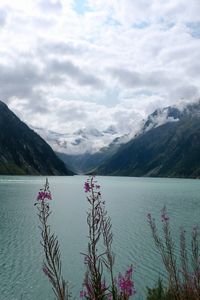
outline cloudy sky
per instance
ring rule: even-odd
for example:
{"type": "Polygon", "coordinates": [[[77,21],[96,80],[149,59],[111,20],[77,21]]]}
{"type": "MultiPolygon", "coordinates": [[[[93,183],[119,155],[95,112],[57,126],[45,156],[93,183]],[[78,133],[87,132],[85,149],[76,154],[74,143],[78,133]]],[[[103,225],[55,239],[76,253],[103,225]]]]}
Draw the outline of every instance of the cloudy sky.
{"type": "Polygon", "coordinates": [[[156,108],[185,101],[192,101],[200,96],[200,0],[45,0],[0,0],[0,99],[9,104],[9,106],[21,119],[34,126],[46,128],[63,133],[76,131],[80,128],[97,128],[104,131],[110,125],[115,126],[119,132],[123,133],[136,128],[138,122],[156,108]]]}

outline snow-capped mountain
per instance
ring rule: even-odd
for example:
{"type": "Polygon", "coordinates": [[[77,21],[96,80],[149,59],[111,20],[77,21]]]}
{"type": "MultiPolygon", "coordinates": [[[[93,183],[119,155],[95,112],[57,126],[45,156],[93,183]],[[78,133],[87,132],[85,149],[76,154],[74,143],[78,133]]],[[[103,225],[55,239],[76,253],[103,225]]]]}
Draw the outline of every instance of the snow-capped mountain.
{"type": "Polygon", "coordinates": [[[142,128],[134,138],[122,146],[109,158],[102,163],[95,171],[96,174],[105,175],[132,176],[187,177],[200,178],[200,102],[179,108],[180,107],[168,107],[161,110],[157,110],[147,118],[147,120],[142,128]]]}
{"type": "Polygon", "coordinates": [[[159,109],[155,110],[152,114],[149,115],[146,121],[145,121],[142,129],[142,133],[146,132],[152,129],[160,126],[166,123],[170,122],[174,122],[179,121],[179,119],[181,115],[181,111],[176,107],[165,107],[167,108],[159,109]]]}
{"type": "Polygon", "coordinates": [[[144,120],[141,121],[138,127],[131,130],[130,132],[122,134],[118,133],[116,128],[112,125],[102,131],[95,128],[85,128],[77,130],[70,134],[70,133],[63,134],[39,128],[32,128],[48,142],[60,158],[77,173],[85,173],[90,172],[109,159],[111,159],[120,149],[124,147],[141,136],[151,132],[155,129],[168,124],[177,124],[184,118],[189,116],[193,117],[200,114],[200,102],[190,105],[174,106],[166,107],[162,109],[157,109],[144,120]]]}
{"type": "Polygon", "coordinates": [[[113,144],[123,144],[154,128],[158,127],[166,123],[175,122],[179,121],[181,117],[189,113],[193,113],[194,114],[198,112],[197,106],[200,106],[199,101],[198,103],[189,105],[175,106],[171,106],[156,110],[145,119],[141,121],[137,127],[131,129],[130,132],[126,132],[120,133],[114,125],[110,125],[107,129],[101,131],[96,128],[81,128],[71,133],[68,132],[64,133],[55,132],[50,130],[37,127],[32,127],[32,129],[38,133],[54,150],[56,152],[63,153],[69,155],[79,155],[87,153],[92,154],[96,153],[108,147],[113,144]]]}
{"type": "Polygon", "coordinates": [[[178,105],[170,106],[162,108],[156,109],[153,113],[148,116],[146,120],[142,120],[141,127],[138,131],[135,136],[137,136],[146,132],[154,128],[156,128],[167,123],[176,122],[180,120],[182,118],[188,115],[190,115],[195,116],[200,115],[200,102],[195,102],[197,103],[178,105]]]}
{"type": "Polygon", "coordinates": [[[122,143],[126,142],[130,139],[127,134],[120,136],[117,132],[114,126],[110,126],[103,131],[99,131],[99,130],[95,128],[91,128],[87,129],[86,128],[80,129],[71,133],[66,133],[64,134],[37,127],[32,127],[32,129],[38,133],[54,150],[56,152],[63,153],[71,155],[78,155],[88,153],[92,154],[97,152],[101,149],[107,147],[112,143],[122,143]]]}

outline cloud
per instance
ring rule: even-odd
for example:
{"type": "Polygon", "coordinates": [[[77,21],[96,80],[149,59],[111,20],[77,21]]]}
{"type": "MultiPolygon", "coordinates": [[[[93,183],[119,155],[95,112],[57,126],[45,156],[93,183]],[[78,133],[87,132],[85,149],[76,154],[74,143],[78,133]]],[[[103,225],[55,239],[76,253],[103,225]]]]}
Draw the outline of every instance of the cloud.
{"type": "MultiPolygon", "coordinates": [[[[130,128],[134,133],[139,128],[142,117],[139,111],[135,111],[134,105],[129,103],[129,104],[120,103],[113,108],[113,107],[108,108],[106,105],[99,104],[83,101],[67,101],[53,98],[46,101],[48,118],[44,117],[45,113],[39,109],[33,113],[26,101],[19,101],[16,99],[11,99],[9,106],[12,109],[17,112],[17,114],[34,127],[40,127],[48,129],[64,134],[68,133],[72,134],[82,128],[82,129],[86,128],[88,130],[97,129],[104,132],[111,125],[117,129],[117,135],[122,135],[130,131],[130,128]],[[24,119],[24,115],[26,115],[26,119],[24,119]]],[[[108,142],[112,142],[111,138],[108,142]]]]}
{"type": "Polygon", "coordinates": [[[48,63],[48,71],[50,72],[57,73],[63,76],[69,76],[69,77],[74,79],[79,85],[84,86],[91,86],[97,88],[101,88],[103,85],[103,81],[94,75],[88,72],[83,70],[79,67],[71,62],[72,61],[67,60],[59,61],[61,60],[54,59],[48,63]]]}
{"type": "Polygon", "coordinates": [[[38,48],[38,55],[40,55],[42,50],[44,55],[48,55],[51,54],[56,56],[57,55],[80,55],[84,53],[84,51],[87,51],[87,49],[81,45],[76,45],[75,43],[71,42],[56,41],[50,42],[45,42],[41,41],[42,45],[40,43],[40,46],[38,48]]]}
{"type": "Polygon", "coordinates": [[[14,64],[16,65],[5,65],[1,64],[0,67],[0,81],[1,89],[0,94],[2,99],[9,99],[9,98],[14,96],[20,98],[32,98],[32,94],[35,87],[36,86],[41,83],[42,77],[39,71],[35,65],[30,64],[18,63],[14,64]]]}
{"type": "Polygon", "coordinates": [[[60,132],[71,132],[75,129],[95,127],[103,131],[111,125],[120,133],[134,131],[139,121],[157,108],[173,104],[183,100],[189,102],[199,97],[200,78],[199,74],[200,48],[200,2],[195,0],[188,1],[184,0],[134,0],[89,0],[82,2],[55,0],[26,1],[22,0],[1,0],[0,7],[0,82],[1,86],[0,98],[9,104],[12,109],[25,121],[37,127],[37,123],[44,127],[60,132]]]}
{"type": "Polygon", "coordinates": [[[198,99],[199,95],[199,88],[197,86],[190,84],[192,85],[186,84],[188,85],[181,85],[177,84],[170,92],[171,97],[177,98],[180,99],[188,99],[192,100],[198,99]]]}
{"type": "Polygon", "coordinates": [[[150,0],[152,1],[144,0],[138,0],[134,1],[130,0],[112,0],[114,1],[109,1],[114,10],[117,19],[126,24],[135,24],[148,21],[149,22],[160,22],[158,21],[167,22],[186,22],[190,20],[199,20],[200,18],[198,12],[200,8],[200,4],[199,1],[193,0],[189,2],[184,0],[179,0],[175,1],[171,0],[168,0],[164,2],[161,0],[150,0]]]}
{"type": "Polygon", "coordinates": [[[185,78],[180,78],[179,74],[175,74],[168,71],[169,72],[159,70],[152,72],[148,72],[140,73],[135,71],[131,71],[124,69],[111,69],[111,75],[118,80],[121,85],[130,89],[137,94],[144,94],[148,95],[154,94],[165,93],[165,102],[169,98],[170,100],[175,99],[197,99],[199,95],[199,88],[193,84],[187,82],[185,78]]]}
{"type": "Polygon", "coordinates": [[[160,70],[152,72],[146,72],[142,73],[135,71],[131,71],[126,69],[122,69],[118,68],[119,69],[111,69],[110,73],[113,77],[118,79],[121,84],[126,86],[126,87],[134,89],[135,88],[155,88],[157,89],[164,86],[166,87],[170,85],[174,82],[174,79],[168,76],[165,72],[160,70]]]}
{"type": "Polygon", "coordinates": [[[57,0],[56,1],[48,0],[42,0],[38,2],[40,9],[46,13],[47,12],[52,12],[56,14],[57,13],[61,12],[62,10],[62,5],[61,1],[57,0]]]}
{"type": "Polygon", "coordinates": [[[5,26],[7,17],[7,11],[4,9],[0,9],[0,28],[4,26],[5,26]]]}

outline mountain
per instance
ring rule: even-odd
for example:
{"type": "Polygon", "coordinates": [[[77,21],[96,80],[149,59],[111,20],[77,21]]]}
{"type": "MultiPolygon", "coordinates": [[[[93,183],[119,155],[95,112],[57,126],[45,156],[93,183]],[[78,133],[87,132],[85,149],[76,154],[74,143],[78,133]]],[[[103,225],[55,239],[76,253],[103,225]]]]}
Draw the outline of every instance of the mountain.
{"type": "Polygon", "coordinates": [[[137,135],[139,135],[142,133],[144,133],[152,129],[160,126],[167,123],[179,121],[179,117],[180,119],[185,113],[184,109],[183,111],[179,109],[176,107],[164,107],[166,108],[156,110],[151,114],[147,117],[147,119],[142,127],[140,131],[138,131],[137,135]]]}
{"type": "Polygon", "coordinates": [[[87,152],[82,154],[72,155],[56,152],[59,158],[63,160],[70,168],[72,170],[77,173],[81,174],[84,173],[88,173],[92,171],[92,170],[96,168],[106,160],[116,153],[122,143],[123,143],[127,140],[127,136],[125,135],[126,136],[116,138],[106,147],[101,148],[100,150],[94,153],[91,153],[87,152]]]}
{"type": "Polygon", "coordinates": [[[183,177],[200,178],[200,102],[181,108],[175,107],[168,107],[161,110],[157,110],[148,117],[142,128],[135,137],[135,138],[120,147],[114,155],[99,166],[95,171],[97,174],[106,175],[131,176],[183,177]]]}
{"type": "Polygon", "coordinates": [[[64,161],[67,166],[76,173],[82,174],[83,173],[87,173],[102,163],[116,152],[120,145],[130,140],[129,134],[119,135],[116,130],[112,125],[102,131],[100,131],[95,128],[85,128],[77,130],[71,133],[66,133],[64,134],[52,131],[37,127],[32,127],[38,134],[42,136],[47,143],[51,146],[56,153],[59,158],[64,161]]]}
{"type": "Polygon", "coordinates": [[[73,173],[67,169],[65,165],[56,155],[49,145],[36,133],[32,130],[24,123],[8,108],[6,104],[0,101],[0,174],[17,175],[27,175],[25,174],[34,175],[70,175],[73,173]]]}
{"type": "Polygon", "coordinates": [[[72,156],[80,155],[85,154],[91,154],[96,153],[104,148],[108,147],[115,139],[120,137],[121,135],[116,131],[115,127],[111,125],[104,130],[99,130],[95,128],[84,128],[76,130],[72,132],[68,132],[62,133],[56,132],[38,127],[32,127],[32,129],[38,133],[53,149],[55,152],[62,153],[72,156]]]}

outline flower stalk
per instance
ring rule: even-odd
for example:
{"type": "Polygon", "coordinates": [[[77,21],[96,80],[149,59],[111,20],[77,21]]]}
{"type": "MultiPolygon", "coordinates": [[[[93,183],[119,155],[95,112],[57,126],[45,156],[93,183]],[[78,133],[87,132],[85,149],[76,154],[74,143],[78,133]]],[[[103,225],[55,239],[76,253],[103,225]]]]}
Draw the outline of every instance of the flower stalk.
{"type": "Polygon", "coordinates": [[[185,230],[181,227],[180,234],[180,253],[175,255],[175,244],[172,238],[170,226],[169,221],[169,217],[166,208],[164,207],[161,212],[162,230],[162,237],[159,233],[155,221],[150,214],[147,215],[147,219],[151,229],[153,238],[156,246],[159,251],[163,261],[166,270],[168,275],[168,286],[166,292],[167,295],[169,295],[169,299],[178,300],[200,300],[200,264],[199,241],[199,232],[198,227],[195,226],[192,231],[191,238],[191,261],[189,258],[186,242],[185,230]],[[180,267],[178,264],[178,257],[180,262],[180,267]]]}
{"type": "Polygon", "coordinates": [[[95,177],[91,177],[85,182],[84,189],[87,194],[87,200],[89,204],[89,209],[87,213],[88,235],[88,242],[87,253],[83,253],[86,267],[86,271],[83,285],[83,289],[80,293],[80,297],[90,300],[96,300],[98,299],[102,300],[106,299],[113,300],[122,300],[127,299],[135,294],[134,283],[132,279],[132,275],[133,271],[132,266],[127,270],[123,277],[120,273],[117,279],[114,275],[114,266],[115,256],[112,250],[112,245],[113,237],[111,220],[105,207],[105,201],[102,201],[101,197],[100,186],[96,181],[95,177]],[[104,269],[106,270],[110,278],[109,283],[105,279],[104,269]],[[102,248],[101,252],[98,251],[102,248]]]}
{"type": "Polygon", "coordinates": [[[48,223],[49,217],[51,213],[49,203],[50,200],[52,200],[51,191],[50,193],[48,180],[47,178],[45,183],[44,188],[40,189],[37,198],[37,202],[34,204],[37,206],[40,225],[39,227],[41,231],[41,244],[43,248],[44,254],[44,260],[42,269],[44,273],[48,278],[52,286],[52,288],[57,300],[68,300],[70,297],[68,283],[63,279],[62,274],[60,252],[59,242],[56,235],[51,233],[50,225],[48,223]]]}

